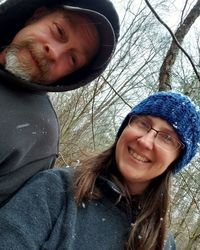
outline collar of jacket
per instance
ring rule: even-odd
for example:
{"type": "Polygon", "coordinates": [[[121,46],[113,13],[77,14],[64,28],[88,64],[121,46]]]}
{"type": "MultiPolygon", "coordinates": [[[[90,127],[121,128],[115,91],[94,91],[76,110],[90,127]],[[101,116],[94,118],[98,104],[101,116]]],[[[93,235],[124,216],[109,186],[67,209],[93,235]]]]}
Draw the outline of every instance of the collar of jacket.
{"type": "Polygon", "coordinates": [[[115,183],[103,176],[99,176],[97,179],[97,180],[96,184],[105,195],[111,199],[113,203],[117,204],[121,202],[121,201],[125,199],[125,196],[120,189],[115,183]]]}
{"type": "Polygon", "coordinates": [[[128,199],[126,196],[115,183],[103,176],[99,176],[97,179],[96,184],[99,189],[100,187],[101,192],[116,206],[122,211],[127,214],[127,215],[131,222],[133,222],[136,220],[135,219],[141,210],[139,203],[140,196],[136,196],[132,197],[131,201],[129,200],[128,199]]]}

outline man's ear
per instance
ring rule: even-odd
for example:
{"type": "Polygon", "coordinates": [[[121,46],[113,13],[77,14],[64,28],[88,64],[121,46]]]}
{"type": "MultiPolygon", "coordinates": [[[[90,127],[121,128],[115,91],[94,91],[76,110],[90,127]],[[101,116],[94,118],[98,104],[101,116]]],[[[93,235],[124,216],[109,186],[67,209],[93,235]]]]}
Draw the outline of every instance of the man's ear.
{"type": "Polygon", "coordinates": [[[35,10],[31,18],[27,20],[26,25],[28,25],[34,22],[44,16],[49,12],[47,8],[44,6],[41,7],[35,10]]]}

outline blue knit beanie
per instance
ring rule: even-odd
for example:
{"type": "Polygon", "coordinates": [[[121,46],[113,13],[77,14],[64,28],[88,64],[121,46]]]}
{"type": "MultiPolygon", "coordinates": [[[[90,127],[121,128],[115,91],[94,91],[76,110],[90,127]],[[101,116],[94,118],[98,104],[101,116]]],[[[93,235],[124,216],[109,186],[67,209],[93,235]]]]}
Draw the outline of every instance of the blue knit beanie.
{"type": "Polygon", "coordinates": [[[168,122],[174,129],[185,146],[180,157],[177,161],[175,166],[174,173],[178,172],[190,162],[193,157],[196,153],[200,142],[200,109],[192,102],[190,98],[182,94],[175,92],[159,92],[148,97],[141,102],[132,109],[130,113],[126,116],[119,129],[117,135],[119,137],[128,123],[130,116],[134,114],[145,115],[150,115],[158,117],[168,122]]]}

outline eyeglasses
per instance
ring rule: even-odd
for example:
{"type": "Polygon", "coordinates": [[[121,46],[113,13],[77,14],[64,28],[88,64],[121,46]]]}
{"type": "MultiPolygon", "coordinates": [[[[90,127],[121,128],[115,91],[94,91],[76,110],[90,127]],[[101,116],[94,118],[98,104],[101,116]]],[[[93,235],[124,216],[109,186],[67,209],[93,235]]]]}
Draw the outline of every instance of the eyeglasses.
{"type": "Polygon", "coordinates": [[[177,150],[181,148],[184,148],[184,144],[177,138],[176,138],[165,132],[159,131],[153,128],[151,125],[145,118],[137,116],[138,115],[134,115],[130,117],[128,125],[138,133],[138,135],[143,136],[148,133],[152,130],[156,132],[155,141],[155,143],[164,149],[168,151],[173,151],[177,150]]]}

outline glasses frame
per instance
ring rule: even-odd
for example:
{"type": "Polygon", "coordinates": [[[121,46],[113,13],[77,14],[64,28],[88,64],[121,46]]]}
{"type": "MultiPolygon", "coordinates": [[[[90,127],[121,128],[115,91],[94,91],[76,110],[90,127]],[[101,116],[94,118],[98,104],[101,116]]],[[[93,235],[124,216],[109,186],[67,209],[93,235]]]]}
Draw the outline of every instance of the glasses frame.
{"type": "MultiPolygon", "coordinates": [[[[147,134],[152,130],[156,132],[156,137],[155,135],[155,139],[159,133],[160,132],[168,135],[174,139],[176,141],[179,146],[175,148],[175,150],[182,149],[184,149],[185,146],[184,143],[183,143],[177,138],[176,138],[173,136],[165,132],[154,129],[151,124],[147,121],[145,119],[145,122],[149,125],[149,129],[146,134],[147,134]]],[[[131,126],[131,123],[133,123],[133,119],[136,118],[140,118],[138,119],[143,120],[143,118],[139,115],[132,115],[129,117],[128,126],[133,129],[133,126],[131,126]]],[[[172,151],[174,150],[169,150],[165,148],[164,148],[158,143],[157,145],[168,151],[172,151]]]]}

